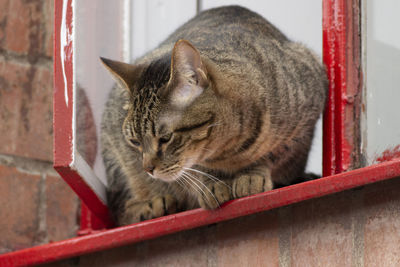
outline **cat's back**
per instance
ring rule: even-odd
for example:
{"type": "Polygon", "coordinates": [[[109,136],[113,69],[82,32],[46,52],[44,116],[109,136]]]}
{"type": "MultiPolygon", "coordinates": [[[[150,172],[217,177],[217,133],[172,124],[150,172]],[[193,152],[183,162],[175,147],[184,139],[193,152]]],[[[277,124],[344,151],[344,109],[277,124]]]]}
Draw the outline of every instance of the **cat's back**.
{"type": "Polygon", "coordinates": [[[177,40],[184,39],[190,41],[201,53],[209,58],[217,61],[221,58],[230,59],[228,58],[247,57],[249,54],[249,47],[260,45],[276,44],[277,43],[281,44],[289,41],[286,36],[273,25],[260,15],[246,8],[239,6],[224,6],[203,11],[181,26],[156,48],[145,55],[136,61],[138,63],[149,62],[166,54],[170,53],[177,40]]]}
{"type": "Polygon", "coordinates": [[[258,14],[246,8],[239,6],[225,6],[204,11],[200,13],[181,27],[176,30],[164,43],[173,42],[180,37],[184,37],[188,38],[198,46],[205,45],[210,46],[210,39],[223,39],[227,37],[243,37],[247,35],[253,35],[257,34],[259,38],[265,38],[275,40],[280,42],[284,42],[288,40],[286,36],[264,18],[258,14]],[[208,40],[204,40],[207,36],[208,40]]]}

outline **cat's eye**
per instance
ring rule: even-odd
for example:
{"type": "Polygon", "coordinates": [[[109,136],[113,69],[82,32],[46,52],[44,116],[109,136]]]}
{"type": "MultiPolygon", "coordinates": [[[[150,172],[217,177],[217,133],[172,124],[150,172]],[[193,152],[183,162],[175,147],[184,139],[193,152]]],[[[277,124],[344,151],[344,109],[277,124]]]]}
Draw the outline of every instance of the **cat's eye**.
{"type": "Polygon", "coordinates": [[[166,143],[170,141],[172,137],[172,133],[168,133],[170,134],[166,134],[160,137],[159,141],[161,144],[166,143]]]}
{"type": "Polygon", "coordinates": [[[129,143],[134,146],[137,147],[139,147],[141,144],[138,140],[134,139],[129,139],[129,143]]]}

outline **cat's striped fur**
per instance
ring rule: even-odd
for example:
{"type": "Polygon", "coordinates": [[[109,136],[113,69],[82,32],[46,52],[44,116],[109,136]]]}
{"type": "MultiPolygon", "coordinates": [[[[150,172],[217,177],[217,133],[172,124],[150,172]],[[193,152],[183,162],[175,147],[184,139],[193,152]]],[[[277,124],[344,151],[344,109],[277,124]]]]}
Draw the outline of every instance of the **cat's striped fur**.
{"type": "Polygon", "coordinates": [[[272,189],[274,184],[288,185],[303,174],[316,122],[323,109],[327,91],[327,82],[324,69],[319,60],[305,46],[290,41],[281,32],[259,15],[241,7],[232,6],[213,9],[203,12],[182,26],[158,47],[131,65],[104,59],[104,63],[121,85],[112,89],[103,118],[101,139],[109,186],[108,202],[119,224],[125,224],[199,206],[205,208],[215,208],[227,200],[272,189]]]}

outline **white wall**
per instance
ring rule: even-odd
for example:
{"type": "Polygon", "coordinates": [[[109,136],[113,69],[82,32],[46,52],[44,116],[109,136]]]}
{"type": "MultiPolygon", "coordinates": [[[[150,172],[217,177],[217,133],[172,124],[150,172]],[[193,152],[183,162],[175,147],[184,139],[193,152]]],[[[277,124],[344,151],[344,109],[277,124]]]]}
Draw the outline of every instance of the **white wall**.
{"type": "Polygon", "coordinates": [[[375,159],[381,155],[383,151],[393,149],[395,146],[400,144],[400,114],[399,110],[400,92],[400,36],[399,32],[400,18],[399,14],[400,8],[400,1],[396,0],[376,1],[363,1],[363,23],[364,33],[363,57],[365,84],[363,99],[366,109],[363,117],[362,124],[363,129],[362,144],[363,152],[368,164],[374,163],[375,159]]]}
{"type": "Polygon", "coordinates": [[[237,4],[248,8],[258,13],[270,21],[289,37],[293,40],[301,42],[314,50],[318,55],[322,55],[322,0],[256,0],[201,0],[201,9],[207,9],[219,6],[237,4]]]}
{"type": "Polygon", "coordinates": [[[132,0],[131,13],[132,14],[131,43],[132,54],[131,58],[136,58],[142,55],[146,52],[154,48],[171,34],[172,32],[191,18],[196,15],[197,9],[197,1],[193,0],[132,0]]]}

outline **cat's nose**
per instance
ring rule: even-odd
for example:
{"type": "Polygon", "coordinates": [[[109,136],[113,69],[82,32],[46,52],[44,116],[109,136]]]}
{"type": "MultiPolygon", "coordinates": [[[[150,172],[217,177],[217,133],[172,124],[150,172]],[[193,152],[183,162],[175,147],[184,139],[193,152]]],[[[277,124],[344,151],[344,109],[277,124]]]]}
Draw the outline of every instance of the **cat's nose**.
{"type": "Polygon", "coordinates": [[[148,174],[153,175],[155,167],[154,165],[150,164],[146,166],[144,166],[144,169],[148,174]]]}
{"type": "Polygon", "coordinates": [[[156,167],[156,165],[154,161],[154,157],[151,155],[147,153],[143,153],[143,159],[142,164],[144,172],[145,171],[150,175],[152,176],[156,167]]]}

